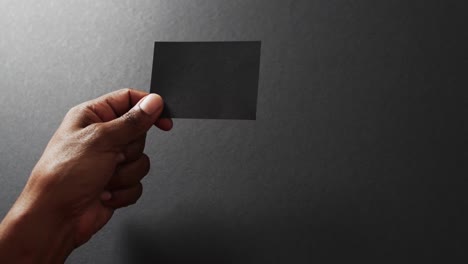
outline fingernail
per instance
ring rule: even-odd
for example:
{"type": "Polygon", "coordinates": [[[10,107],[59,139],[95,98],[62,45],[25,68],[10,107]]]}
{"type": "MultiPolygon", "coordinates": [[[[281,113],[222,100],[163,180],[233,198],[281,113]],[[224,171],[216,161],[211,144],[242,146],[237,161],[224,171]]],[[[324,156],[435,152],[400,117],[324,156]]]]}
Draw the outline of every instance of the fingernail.
{"type": "Polygon", "coordinates": [[[155,113],[162,107],[162,99],[159,95],[155,94],[149,94],[144,98],[142,102],[140,102],[139,106],[142,111],[149,115],[153,115],[155,113]]]}
{"type": "Polygon", "coordinates": [[[112,198],[112,194],[108,191],[104,191],[100,196],[101,200],[106,201],[110,200],[112,198]]]}

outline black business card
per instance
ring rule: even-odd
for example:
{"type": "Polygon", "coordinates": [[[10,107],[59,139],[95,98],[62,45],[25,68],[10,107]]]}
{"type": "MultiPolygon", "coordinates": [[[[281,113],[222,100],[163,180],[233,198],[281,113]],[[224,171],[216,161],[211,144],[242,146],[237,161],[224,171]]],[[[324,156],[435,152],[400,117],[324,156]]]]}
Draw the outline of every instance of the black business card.
{"type": "Polygon", "coordinates": [[[179,118],[218,119],[237,119],[256,120],[257,93],[258,89],[261,42],[257,41],[237,41],[235,42],[155,42],[151,87],[151,92],[160,94],[165,102],[164,117],[179,118]]]}

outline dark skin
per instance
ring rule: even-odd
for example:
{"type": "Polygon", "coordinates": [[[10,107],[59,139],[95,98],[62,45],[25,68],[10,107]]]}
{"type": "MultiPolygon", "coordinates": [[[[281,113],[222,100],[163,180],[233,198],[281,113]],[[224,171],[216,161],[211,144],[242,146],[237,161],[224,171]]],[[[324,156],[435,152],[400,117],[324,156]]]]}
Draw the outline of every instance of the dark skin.
{"type": "Polygon", "coordinates": [[[35,166],[23,191],[0,225],[0,263],[63,263],[73,250],[85,243],[111,219],[114,210],[134,204],[142,194],[141,180],[148,173],[150,166],[150,159],[143,153],[147,131],[154,125],[163,130],[168,131],[173,127],[171,119],[159,119],[163,106],[162,98],[158,95],[132,89],[123,89],[73,107],[68,113],[47,146],[41,158],[35,166]]]}

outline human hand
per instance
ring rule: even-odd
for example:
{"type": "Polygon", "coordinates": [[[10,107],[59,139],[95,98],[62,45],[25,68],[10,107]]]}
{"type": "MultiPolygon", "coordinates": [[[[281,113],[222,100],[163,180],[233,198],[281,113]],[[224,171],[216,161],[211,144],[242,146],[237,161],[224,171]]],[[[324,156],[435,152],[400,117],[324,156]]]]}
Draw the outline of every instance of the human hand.
{"type": "Polygon", "coordinates": [[[130,89],[123,89],[73,107],[67,114],[62,123],[52,138],[34,169],[21,195],[0,226],[0,258],[8,246],[2,240],[10,239],[12,231],[21,227],[24,234],[29,233],[42,244],[35,244],[28,236],[24,250],[34,255],[36,250],[44,253],[36,256],[35,264],[41,261],[51,262],[61,255],[63,261],[72,250],[86,242],[109,221],[115,209],[127,206],[136,202],[142,193],[141,179],[148,173],[150,166],[149,158],[143,153],[146,134],[153,124],[163,130],[170,130],[173,122],[169,119],[158,119],[164,106],[160,96],[130,89]],[[49,240],[41,242],[43,238],[49,240]]]}

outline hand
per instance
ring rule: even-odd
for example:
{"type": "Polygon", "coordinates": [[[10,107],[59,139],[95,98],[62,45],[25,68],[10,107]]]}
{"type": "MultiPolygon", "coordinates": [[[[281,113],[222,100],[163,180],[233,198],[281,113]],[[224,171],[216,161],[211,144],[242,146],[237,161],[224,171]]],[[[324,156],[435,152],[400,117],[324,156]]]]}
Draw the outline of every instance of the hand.
{"type": "Polygon", "coordinates": [[[39,259],[47,263],[57,259],[60,254],[63,261],[72,250],[86,242],[109,221],[115,209],[127,206],[136,202],[142,193],[141,179],[148,173],[150,166],[149,158],[143,152],[145,143],[146,133],[154,124],[163,130],[170,130],[173,122],[169,119],[158,119],[163,107],[163,102],[160,96],[130,89],[123,89],[82,104],[71,109],[52,138],[34,169],[22,193],[0,227],[0,258],[8,246],[4,241],[11,240],[13,229],[24,234],[30,233],[40,244],[35,244],[29,237],[25,238],[32,245],[23,245],[27,254],[34,255],[36,264],[39,259]],[[35,256],[35,251],[44,252],[35,256]],[[16,230],[22,226],[22,231],[16,230]]]}

